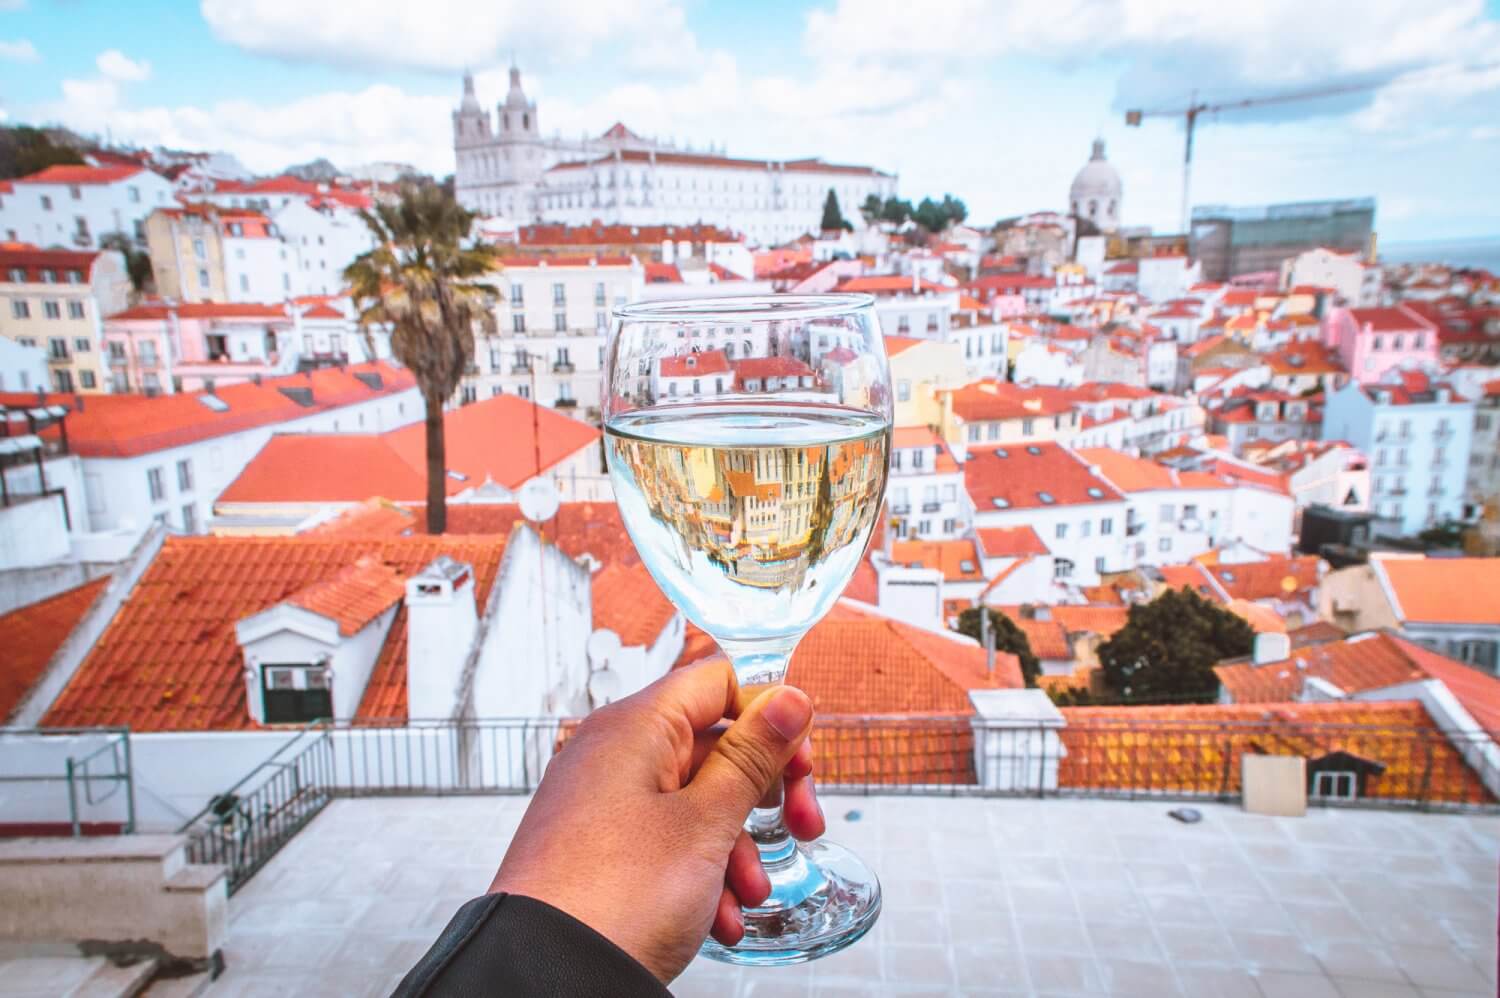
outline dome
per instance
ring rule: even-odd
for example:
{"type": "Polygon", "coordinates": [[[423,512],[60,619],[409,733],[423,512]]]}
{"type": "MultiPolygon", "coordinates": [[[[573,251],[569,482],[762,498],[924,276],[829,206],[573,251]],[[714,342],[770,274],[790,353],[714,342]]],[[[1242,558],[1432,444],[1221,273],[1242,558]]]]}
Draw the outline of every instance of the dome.
{"type": "Polygon", "coordinates": [[[1103,139],[1096,139],[1093,144],[1091,158],[1074,177],[1069,194],[1070,214],[1093,221],[1102,231],[1113,231],[1118,225],[1120,203],[1122,198],[1122,183],[1118,173],[1105,157],[1103,139]]]}

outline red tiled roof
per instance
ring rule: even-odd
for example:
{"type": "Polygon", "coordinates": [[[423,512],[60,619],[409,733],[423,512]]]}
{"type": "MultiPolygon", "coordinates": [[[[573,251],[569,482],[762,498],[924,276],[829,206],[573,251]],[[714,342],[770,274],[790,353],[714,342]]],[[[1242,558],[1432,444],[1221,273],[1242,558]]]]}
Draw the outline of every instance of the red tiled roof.
{"type": "Polygon", "coordinates": [[[1399,605],[1399,617],[1404,622],[1447,624],[1473,624],[1500,625],[1500,558],[1465,557],[1461,558],[1386,558],[1374,560],[1375,571],[1385,578],[1399,605]]]}
{"type": "Polygon", "coordinates": [[[1074,657],[1066,628],[1062,622],[1054,617],[1050,619],[1039,619],[1026,613],[1021,606],[995,606],[995,608],[1008,616],[1027,637],[1033,654],[1039,659],[1053,661],[1071,661],[1074,657]]]}
{"type": "Polygon", "coordinates": [[[946,581],[982,581],[984,577],[973,540],[958,539],[945,541],[926,541],[918,540],[896,541],[891,544],[891,560],[896,563],[940,570],[946,581]]]}
{"type": "Polygon", "coordinates": [[[1296,648],[1289,659],[1258,665],[1249,662],[1221,665],[1214,669],[1221,683],[1237,704],[1295,700],[1301,695],[1306,678],[1317,677],[1332,684],[1349,695],[1431,678],[1442,680],[1454,695],[1486,730],[1500,733],[1500,679],[1443,656],[1389,632],[1363,633],[1349,638],[1296,648]]]}
{"type": "Polygon", "coordinates": [[[954,413],[967,422],[976,422],[1054,416],[1070,412],[1075,404],[1068,389],[1042,386],[1023,387],[1012,383],[986,379],[951,391],[954,413]]]}
{"type": "Polygon", "coordinates": [[[0,692],[0,725],[4,722],[43,673],[55,654],[110,581],[106,576],[33,604],[0,615],[0,692]]]}
{"type": "Polygon", "coordinates": [[[1159,490],[1174,490],[1182,488],[1200,488],[1221,489],[1229,487],[1226,483],[1212,475],[1190,471],[1179,471],[1145,458],[1138,458],[1107,448],[1084,448],[1077,452],[1079,459],[1099,468],[1103,476],[1112,484],[1126,493],[1159,490]]]}
{"type": "Polygon", "coordinates": [[[990,558],[1005,557],[1020,557],[1034,555],[1047,555],[1049,551],[1032,526],[1022,526],[1011,528],[978,528],[976,532],[985,555],[990,558]]]}
{"type": "Polygon", "coordinates": [[[1205,566],[1197,562],[1192,562],[1185,565],[1165,565],[1157,568],[1166,586],[1173,590],[1188,588],[1205,598],[1225,606],[1230,601],[1215,578],[1211,575],[1205,566]]]}
{"type": "Polygon", "coordinates": [[[593,624],[594,629],[606,628],[615,632],[626,647],[652,646],[676,613],[676,609],[661,591],[643,563],[636,562],[608,564],[594,575],[591,584],[593,624]]]}
{"type": "Polygon", "coordinates": [[[1287,633],[1286,621],[1272,608],[1244,599],[1235,598],[1227,606],[1228,610],[1248,623],[1255,633],[1287,633]]]}
{"type": "Polygon", "coordinates": [[[1058,782],[1062,787],[1097,790],[1126,789],[1163,793],[1232,794],[1240,791],[1241,757],[1245,754],[1290,754],[1315,759],[1339,750],[1382,764],[1385,772],[1368,777],[1364,796],[1376,799],[1407,800],[1422,798],[1456,802],[1490,803],[1492,797],[1417,701],[1346,702],[1060,708],[1067,722],[1059,734],[1068,753],[1060,760],[1058,782]]]}
{"type": "MultiPolygon", "coordinates": [[[[631,266],[634,262],[634,258],[628,255],[596,255],[579,254],[575,255],[508,255],[500,257],[498,261],[501,270],[521,268],[548,267],[631,266]]],[[[646,264],[648,279],[651,266],[672,266],[657,264],[646,264]]]]}
{"type": "Polygon", "coordinates": [[[1049,608],[1052,618],[1061,624],[1068,633],[1088,633],[1107,638],[1124,627],[1128,620],[1128,608],[1124,606],[1096,606],[1056,605],[1049,608]]]}
{"type": "Polygon", "coordinates": [[[80,271],[84,282],[89,280],[91,268],[100,253],[62,250],[39,249],[33,246],[16,244],[0,244],[0,281],[8,283],[12,282],[11,271],[19,269],[27,271],[24,280],[31,283],[42,283],[42,270],[53,270],[53,279],[59,283],[66,282],[68,270],[80,271]]]}
{"type": "MultiPolygon", "coordinates": [[[[219,497],[219,502],[361,502],[371,497],[413,502],[426,498],[426,465],[425,425],[419,422],[381,434],[276,434],[219,497]]],[[[512,490],[537,474],[538,447],[535,440],[540,433],[540,468],[545,471],[600,438],[600,430],[514,395],[499,395],[449,411],[444,415],[449,494],[456,494],[491,481],[512,490]]]]}
{"type": "Polygon", "coordinates": [[[141,166],[117,166],[97,167],[82,165],[53,165],[33,174],[12,180],[15,184],[32,183],[83,185],[108,184],[127,179],[144,171],[141,166]]]}
{"type": "Polygon", "coordinates": [[[741,379],[763,379],[769,377],[797,377],[812,376],[814,372],[805,363],[790,356],[748,358],[731,362],[736,375],[741,379]]]}
{"type": "MultiPolygon", "coordinates": [[[[303,538],[168,538],[82,665],[43,719],[46,726],[129,725],[134,731],[241,730],[255,727],[246,708],[243,658],[235,633],[236,622],[277,604],[369,557],[401,576],[412,576],[442,554],[475,565],[478,603],[482,606],[498,570],[505,539],[449,536],[373,540],[303,538]]],[[[405,611],[399,611],[367,687],[360,717],[404,717],[406,704],[405,611]]]]}
{"type": "Polygon", "coordinates": [[[660,377],[692,377],[696,376],[731,373],[732,368],[723,349],[676,356],[660,358],[660,377]]]}
{"type": "Polygon", "coordinates": [[[1254,562],[1212,565],[1209,570],[1231,598],[1248,600],[1287,599],[1305,595],[1319,584],[1319,557],[1310,555],[1290,557],[1277,556],[1254,562]]]}
{"type": "Polygon", "coordinates": [[[944,443],[941,437],[931,428],[927,426],[906,426],[894,428],[891,448],[896,449],[937,446],[943,447],[944,443]]]}
{"type": "Polygon", "coordinates": [[[700,242],[737,242],[741,238],[730,231],[710,225],[585,225],[535,224],[520,227],[518,237],[521,246],[586,245],[611,245],[616,246],[659,245],[666,240],[700,242]]]}
{"type": "Polygon", "coordinates": [[[285,602],[337,622],[340,634],[351,637],[404,597],[405,587],[403,578],[389,565],[367,554],[329,578],[318,581],[288,597],[285,602]]]}
{"type": "Polygon", "coordinates": [[[833,289],[839,293],[852,292],[860,292],[876,294],[889,293],[944,292],[953,290],[927,280],[917,280],[910,276],[896,275],[872,275],[848,278],[842,281],[833,289]]]}
{"type": "Polygon", "coordinates": [[[1434,329],[1434,324],[1413,310],[1402,305],[1398,305],[1391,307],[1367,308],[1352,308],[1347,311],[1360,327],[1369,326],[1373,332],[1401,331],[1424,331],[1434,329]]]}
{"type": "MultiPolygon", "coordinates": [[[[872,605],[878,605],[879,600],[878,585],[878,575],[867,554],[857,565],[848,584],[842,593],[843,597],[872,605]]],[[[883,536],[883,524],[879,524],[875,533],[876,537],[883,536]]]]}
{"type": "MultiPolygon", "coordinates": [[[[383,362],[340,368],[322,368],[307,373],[219,387],[214,394],[224,409],[211,408],[200,400],[205,393],[182,393],[153,397],[130,394],[88,395],[85,410],[72,412],[65,418],[71,451],[83,457],[114,457],[135,456],[263,426],[276,424],[407,390],[416,384],[410,372],[383,362]],[[312,404],[304,407],[281,389],[310,389],[312,404]],[[356,375],[379,378],[380,388],[374,388],[356,375]]],[[[0,404],[38,405],[37,395],[0,394],[0,404]]],[[[44,404],[61,404],[76,409],[78,399],[72,394],[46,395],[44,404]]],[[[43,435],[57,435],[53,429],[43,435]]]]}
{"type": "Polygon", "coordinates": [[[674,264],[655,262],[649,262],[644,265],[644,278],[646,283],[682,283],[683,279],[678,267],[674,264]]]}
{"type": "Polygon", "coordinates": [[[1122,499],[1121,494],[1107,482],[1091,473],[1088,466],[1069,451],[1052,442],[1011,446],[988,451],[973,451],[963,466],[966,488],[978,510],[1042,508],[1046,506],[1102,502],[1122,499]]]}
{"type": "Polygon", "coordinates": [[[885,335],[884,339],[885,349],[888,357],[893,357],[927,341],[917,338],[892,335],[885,335]]]}
{"type": "Polygon", "coordinates": [[[346,509],[335,517],[325,520],[302,532],[301,536],[313,536],[326,539],[340,537],[383,537],[406,536],[419,532],[416,512],[409,508],[400,506],[382,498],[372,498],[346,509]]]}

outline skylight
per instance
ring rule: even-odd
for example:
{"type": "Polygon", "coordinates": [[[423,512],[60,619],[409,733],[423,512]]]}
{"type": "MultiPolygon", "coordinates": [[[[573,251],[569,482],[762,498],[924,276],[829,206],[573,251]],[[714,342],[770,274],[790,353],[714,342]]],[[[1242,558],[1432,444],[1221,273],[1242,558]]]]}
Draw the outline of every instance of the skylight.
{"type": "Polygon", "coordinates": [[[1042,452],[1038,446],[1031,445],[1026,448],[1029,455],[1040,456],[1042,452]]]}
{"type": "Polygon", "coordinates": [[[1008,458],[1008,451],[1003,448],[997,448],[994,453],[999,458],[1008,458]]]}
{"type": "Polygon", "coordinates": [[[223,400],[215,395],[204,393],[195,396],[198,402],[214,412],[226,412],[229,408],[228,404],[223,400]]]}
{"type": "Polygon", "coordinates": [[[1007,498],[996,497],[992,499],[992,503],[996,508],[1003,509],[1009,508],[1011,504],[1007,498]]]}
{"type": "Polygon", "coordinates": [[[971,560],[967,559],[963,559],[960,563],[961,570],[964,572],[972,572],[976,570],[975,563],[971,560]]]}
{"type": "Polygon", "coordinates": [[[1054,497],[1051,493],[1044,491],[1037,492],[1037,495],[1041,502],[1045,504],[1052,504],[1056,501],[1054,497]]]}
{"type": "Polygon", "coordinates": [[[1097,487],[1089,487],[1087,490],[1087,494],[1092,498],[1099,499],[1104,497],[1102,490],[1097,487]]]}

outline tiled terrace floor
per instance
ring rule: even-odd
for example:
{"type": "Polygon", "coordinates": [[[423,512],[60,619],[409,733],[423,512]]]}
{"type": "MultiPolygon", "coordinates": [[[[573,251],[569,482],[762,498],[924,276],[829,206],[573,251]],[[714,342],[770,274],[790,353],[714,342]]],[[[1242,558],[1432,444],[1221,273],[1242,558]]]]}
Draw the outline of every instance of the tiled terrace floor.
{"type": "MultiPolygon", "coordinates": [[[[1180,825],[1156,802],[827,797],[830,837],[857,848],[882,874],[886,902],[881,922],[866,940],[827,960],[788,969],[743,971],[699,960],[673,987],[677,995],[1182,995],[1198,998],[1375,998],[1495,995],[1498,817],[1317,809],[1301,820],[1248,816],[1233,806],[1208,805],[1199,825],[1180,825]]],[[[434,938],[458,905],[486,887],[527,802],[523,797],[344,800],[334,803],[231,900],[227,971],[208,993],[215,998],[304,994],[385,995],[434,938]]]]}

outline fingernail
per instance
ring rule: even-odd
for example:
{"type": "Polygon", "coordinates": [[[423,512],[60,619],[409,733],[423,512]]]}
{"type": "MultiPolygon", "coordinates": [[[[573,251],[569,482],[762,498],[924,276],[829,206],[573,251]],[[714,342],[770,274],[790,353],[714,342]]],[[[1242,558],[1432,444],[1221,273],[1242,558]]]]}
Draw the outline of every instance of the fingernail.
{"type": "Polygon", "coordinates": [[[812,707],[810,700],[798,689],[784,687],[775,692],[763,712],[768,723],[785,741],[790,741],[801,733],[811,719],[812,707]]]}

